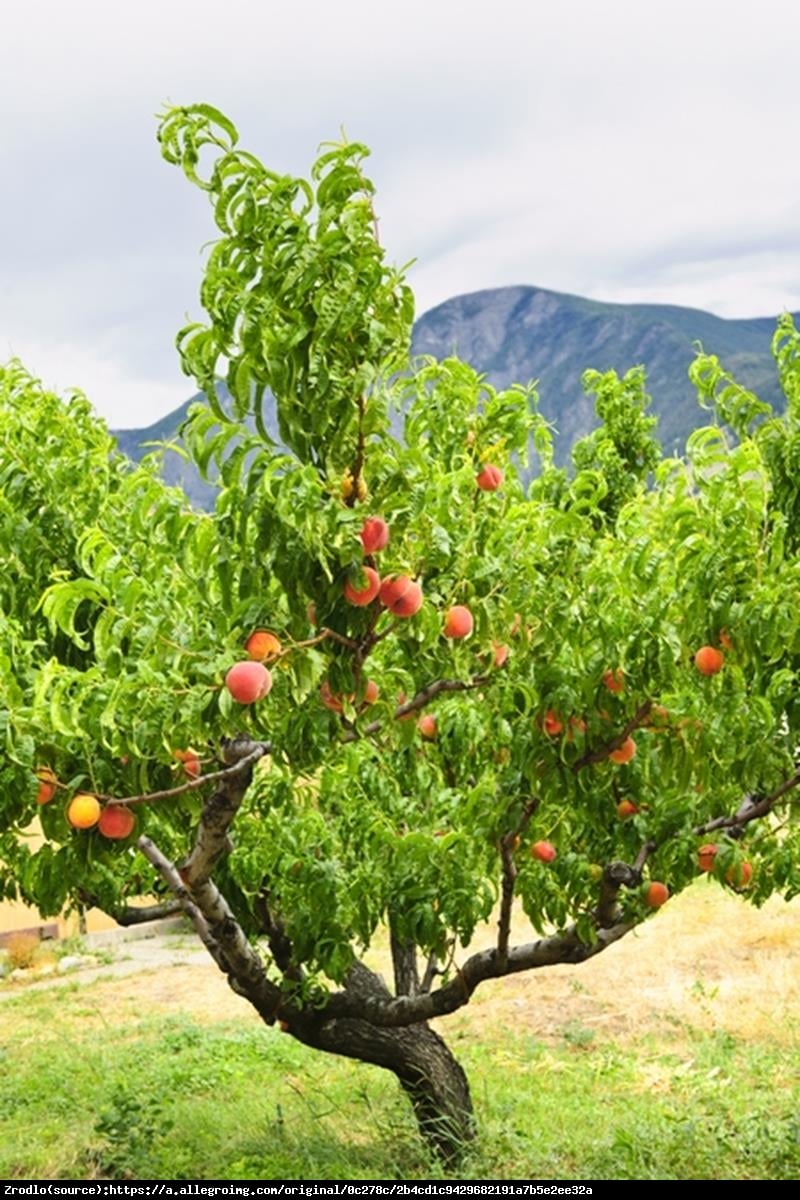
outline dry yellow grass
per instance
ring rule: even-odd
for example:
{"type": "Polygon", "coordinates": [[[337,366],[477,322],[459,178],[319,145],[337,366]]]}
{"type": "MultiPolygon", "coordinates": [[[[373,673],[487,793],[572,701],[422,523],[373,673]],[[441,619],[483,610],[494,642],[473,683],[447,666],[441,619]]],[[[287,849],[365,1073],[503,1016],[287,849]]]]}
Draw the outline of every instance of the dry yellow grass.
{"type": "MultiPolygon", "coordinates": [[[[479,1038],[499,1029],[529,1034],[545,1041],[558,1039],[570,1022],[609,1037],[663,1031],[666,1023],[726,1031],[740,1038],[764,1038],[789,1043],[796,1040],[800,1005],[800,898],[788,904],[775,898],[760,910],[704,879],[670,902],[639,929],[601,955],[578,967],[555,966],[483,985],[467,1007],[438,1023],[443,1032],[479,1038]]],[[[203,1021],[235,1019],[258,1023],[259,1018],[246,1002],[234,994],[211,962],[149,970],[119,980],[111,974],[63,1006],[63,1021],[69,1022],[73,1008],[81,1027],[112,1014],[117,1028],[122,1018],[183,1012],[203,1021]]],[[[370,956],[371,964],[391,978],[386,948],[377,947],[370,956]]],[[[517,913],[514,940],[528,940],[532,933],[523,916],[517,913]]],[[[494,928],[487,925],[475,942],[490,945],[494,928]]],[[[3,1024],[15,1017],[7,1011],[3,1024]]]]}

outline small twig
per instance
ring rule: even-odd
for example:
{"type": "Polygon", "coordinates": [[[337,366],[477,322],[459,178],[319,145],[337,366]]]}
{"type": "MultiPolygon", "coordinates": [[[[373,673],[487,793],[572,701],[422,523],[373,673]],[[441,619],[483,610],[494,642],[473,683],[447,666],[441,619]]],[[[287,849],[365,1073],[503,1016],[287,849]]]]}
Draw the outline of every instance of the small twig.
{"type": "Polygon", "coordinates": [[[125,798],[115,797],[98,793],[98,798],[110,805],[128,805],[175,797],[208,784],[231,778],[253,764],[265,755],[271,753],[271,743],[258,743],[256,747],[249,755],[230,766],[202,776],[172,788],[125,798]]]}
{"type": "Polygon", "coordinates": [[[308,648],[319,644],[332,636],[331,631],[325,627],[321,633],[311,638],[292,643],[275,655],[270,664],[278,662],[297,650],[308,648]]]}
{"type": "Polygon", "coordinates": [[[634,715],[616,736],[603,744],[596,750],[588,751],[572,765],[571,769],[575,774],[584,767],[606,760],[613,751],[620,748],[633,731],[639,727],[649,715],[653,705],[652,700],[647,700],[639,707],[634,715]]]}
{"type": "Polygon", "coordinates": [[[327,627],[323,627],[322,633],[333,640],[345,646],[352,651],[356,652],[360,649],[360,645],[358,641],[347,637],[327,627]]]}
{"type": "Polygon", "coordinates": [[[750,822],[768,814],[783,796],[800,785],[800,771],[784,781],[771,793],[754,802],[742,804],[736,814],[731,816],[715,818],[694,828],[693,832],[697,835],[702,835],[718,829],[727,829],[741,828],[750,822]]]}
{"type": "Polygon", "coordinates": [[[536,811],[540,802],[539,797],[531,797],[525,804],[516,827],[501,838],[499,844],[503,872],[501,902],[498,924],[497,957],[498,965],[504,969],[507,964],[511,921],[515,884],[518,873],[513,857],[519,837],[536,811]]]}
{"type": "Polygon", "coordinates": [[[640,877],[648,858],[653,854],[658,847],[658,842],[652,839],[645,842],[640,849],[634,862],[633,869],[640,877]]]}
{"type": "MultiPolygon", "coordinates": [[[[489,681],[488,676],[476,676],[471,681],[437,680],[416,694],[411,700],[400,705],[395,710],[392,719],[399,720],[408,715],[425,707],[428,702],[437,695],[444,692],[458,692],[472,690],[486,685],[489,681]]],[[[362,737],[370,736],[380,731],[383,726],[382,720],[375,720],[359,731],[351,727],[347,731],[342,740],[346,744],[362,737]]]]}

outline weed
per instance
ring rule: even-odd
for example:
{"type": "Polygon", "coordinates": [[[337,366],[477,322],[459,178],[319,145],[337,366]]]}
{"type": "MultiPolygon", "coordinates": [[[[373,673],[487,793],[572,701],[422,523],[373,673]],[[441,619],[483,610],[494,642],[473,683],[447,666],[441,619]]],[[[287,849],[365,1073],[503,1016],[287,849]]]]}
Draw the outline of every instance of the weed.
{"type": "Polygon", "coordinates": [[[40,949],[40,940],[35,934],[17,933],[9,936],[6,945],[6,962],[9,970],[22,969],[30,969],[35,965],[40,949]]]}
{"type": "Polygon", "coordinates": [[[101,1178],[127,1180],[142,1177],[142,1169],[155,1143],[169,1132],[174,1122],[166,1115],[162,1101],[159,1097],[134,1095],[123,1085],[117,1085],[112,1093],[107,1107],[99,1113],[94,1125],[94,1132],[99,1140],[87,1153],[87,1161],[101,1178]]]}

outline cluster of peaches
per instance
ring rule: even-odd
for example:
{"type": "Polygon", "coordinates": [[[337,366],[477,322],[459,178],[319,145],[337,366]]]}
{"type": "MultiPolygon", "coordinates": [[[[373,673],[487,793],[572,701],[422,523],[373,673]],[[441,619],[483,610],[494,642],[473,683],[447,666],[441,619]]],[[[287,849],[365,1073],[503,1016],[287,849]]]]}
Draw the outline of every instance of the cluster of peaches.
{"type": "MultiPolygon", "coordinates": [[[[356,578],[348,577],[343,586],[344,599],[355,607],[364,608],[377,601],[397,619],[408,619],[417,614],[423,603],[422,587],[418,581],[405,574],[389,575],[382,579],[375,567],[368,563],[360,568],[356,578]]],[[[272,688],[273,678],[266,664],[282,654],[281,643],[274,633],[260,629],[252,632],[245,645],[247,659],[234,664],[226,674],[225,685],[233,700],[242,704],[252,704],[266,697],[272,688]]],[[[359,534],[364,554],[369,558],[385,550],[391,533],[386,522],[381,516],[370,516],[365,519],[359,534]]],[[[447,639],[458,640],[468,638],[474,630],[474,617],[466,605],[454,604],[444,614],[442,633],[447,639]]],[[[483,491],[495,490],[502,485],[503,473],[499,468],[487,465],[477,477],[476,484],[483,491]]],[[[328,682],[324,681],[320,689],[321,702],[331,711],[341,713],[344,707],[343,698],[332,693],[328,682]]],[[[372,704],[379,698],[378,684],[367,679],[363,688],[362,707],[372,704]]],[[[429,740],[436,736],[435,718],[427,714],[419,723],[421,736],[429,740]]],[[[492,653],[495,666],[502,666],[508,656],[508,648],[495,643],[492,653]]]]}
{"type": "MultiPolygon", "coordinates": [[[[132,810],[122,802],[110,801],[104,805],[94,793],[79,790],[70,799],[66,812],[67,821],[74,829],[85,830],[96,828],[103,836],[111,840],[125,840],[133,833],[137,821],[132,810]]],[[[36,770],[38,785],[36,800],[38,805],[46,805],[53,800],[61,785],[55,773],[50,767],[42,766],[36,770]]],[[[202,772],[200,757],[193,749],[173,751],[173,757],[181,763],[186,779],[193,780],[199,778],[202,772]]]]}
{"type": "MultiPolygon", "coordinates": [[[[102,835],[112,840],[123,840],[130,836],[135,826],[135,817],[132,811],[122,804],[110,803],[103,806],[95,794],[79,791],[73,795],[67,808],[67,820],[74,828],[84,830],[97,827],[102,835]]],[[[39,782],[36,799],[38,804],[45,805],[52,801],[60,785],[54,772],[48,767],[41,767],[35,771],[39,782]]]]}

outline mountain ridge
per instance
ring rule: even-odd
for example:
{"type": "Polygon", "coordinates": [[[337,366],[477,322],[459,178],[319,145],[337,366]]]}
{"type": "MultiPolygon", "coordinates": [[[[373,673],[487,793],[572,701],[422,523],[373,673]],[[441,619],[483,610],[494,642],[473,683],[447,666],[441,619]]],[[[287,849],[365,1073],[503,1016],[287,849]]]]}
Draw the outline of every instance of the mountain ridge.
{"type": "MultiPolygon", "coordinates": [[[[699,407],[687,373],[698,342],[707,353],[715,354],[739,382],[780,410],[784,405],[769,345],[778,317],[723,318],[699,309],[673,305],[606,302],[524,284],[483,290],[454,297],[425,312],[414,324],[411,355],[430,355],[439,359],[455,354],[467,361],[497,388],[536,380],[542,415],[556,427],[556,460],[566,462],[573,442],[595,426],[592,398],[584,393],[580,380],[586,369],[626,371],[639,363],[645,367],[653,412],[659,419],[657,434],[667,453],[678,449],[692,429],[708,422],[708,414],[699,407]]],[[[172,441],[190,405],[203,396],[197,394],[147,428],[113,431],[122,452],[137,460],[146,452],[145,441],[172,441]]],[[[208,504],[213,489],[199,480],[193,467],[177,455],[166,455],[163,471],[169,482],[183,485],[194,503],[208,504]]]]}

